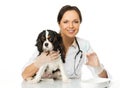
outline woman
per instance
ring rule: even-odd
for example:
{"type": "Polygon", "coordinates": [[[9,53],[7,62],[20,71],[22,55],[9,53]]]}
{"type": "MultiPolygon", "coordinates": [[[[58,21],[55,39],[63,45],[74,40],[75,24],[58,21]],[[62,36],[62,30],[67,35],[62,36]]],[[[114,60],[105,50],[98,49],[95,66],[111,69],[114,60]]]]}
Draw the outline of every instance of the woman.
{"type": "MultiPolygon", "coordinates": [[[[82,21],[82,18],[80,10],[75,6],[65,5],[67,6],[62,7],[58,15],[57,21],[60,28],[60,33],[63,39],[64,47],[65,45],[66,56],[65,61],[66,61],[64,65],[66,71],[69,78],[80,78],[81,76],[81,68],[83,64],[86,64],[91,71],[92,71],[93,75],[98,77],[107,78],[108,76],[108,75],[105,69],[104,69],[102,64],[100,63],[98,58],[96,54],[92,49],[88,41],[85,40],[80,38],[76,37],[77,32],[78,33],[80,25],[82,21]]],[[[53,60],[54,60],[59,57],[59,52],[54,52],[54,50],[51,54],[46,56],[46,53],[43,53],[30,63],[26,67],[23,71],[22,74],[23,79],[26,79],[30,77],[34,76],[34,75],[43,64],[48,63],[53,60]],[[44,59],[45,58],[47,59],[44,59]]],[[[51,74],[44,74],[44,77],[51,77],[51,74]]]]}

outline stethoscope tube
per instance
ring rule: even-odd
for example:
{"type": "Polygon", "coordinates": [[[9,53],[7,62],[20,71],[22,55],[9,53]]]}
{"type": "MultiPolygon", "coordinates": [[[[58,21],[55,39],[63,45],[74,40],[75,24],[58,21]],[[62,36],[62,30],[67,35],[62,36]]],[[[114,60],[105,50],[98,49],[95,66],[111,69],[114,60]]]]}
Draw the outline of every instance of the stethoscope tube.
{"type": "Polygon", "coordinates": [[[76,70],[77,70],[81,61],[83,56],[83,52],[80,48],[79,44],[76,37],[75,36],[75,41],[77,45],[78,48],[78,52],[76,54],[74,58],[75,59],[74,62],[74,73],[71,75],[75,74],[77,76],[76,70]],[[76,67],[75,68],[76,61],[76,57],[77,57],[80,52],[81,54],[81,55],[78,63],[76,67]]]}

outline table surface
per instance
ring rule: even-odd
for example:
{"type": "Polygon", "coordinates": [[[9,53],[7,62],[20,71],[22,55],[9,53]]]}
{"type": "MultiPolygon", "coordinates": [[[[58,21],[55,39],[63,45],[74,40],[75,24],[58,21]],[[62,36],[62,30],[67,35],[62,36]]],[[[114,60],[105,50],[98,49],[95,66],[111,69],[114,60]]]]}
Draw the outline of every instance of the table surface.
{"type": "Polygon", "coordinates": [[[54,80],[44,81],[39,82],[41,83],[36,83],[34,84],[28,83],[25,81],[22,82],[22,88],[120,88],[120,81],[115,82],[111,82],[111,84],[109,79],[97,79],[83,80],[75,79],[71,79],[71,81],[67,83],[65,83],[60,80],[52,81],[54,80]]]}

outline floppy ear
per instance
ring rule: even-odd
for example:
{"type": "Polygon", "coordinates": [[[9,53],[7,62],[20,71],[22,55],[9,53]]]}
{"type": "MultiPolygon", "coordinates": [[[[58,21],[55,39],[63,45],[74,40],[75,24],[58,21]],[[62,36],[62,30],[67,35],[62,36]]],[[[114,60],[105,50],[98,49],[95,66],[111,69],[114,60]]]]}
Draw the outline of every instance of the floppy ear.
{"type": "Polygon", "coordinates": [[[43,51],[42,49],[42,45],[41,41],[37,41],[36,45],[35,45],[37,48],[39,52],[39,56],[43,51]]]}
{"type": "Polygon", "coordinates": [[[62,38],[60,34],[57,34],[56,37],[55,41],[56,41],[54,44],[55,49],[59,50],[61,55],[62,61],[64,64],[65,62],[65,56],[66,52],[65,54],[65,48],[63,44],[62,38]]]}
{"type": "Polygon", "coordinates": [[[39,56],[43,51],[42,47],[43,45],[41,38],[42,36],[41,32],[38,36],[38,38],[37,38],[35,46],[36,46],[39,52],[39,56]]]}
{"type": "Polygon", "coordinates": [[[62,39],[60,35],[56,33],[54,35],[54,39],[53,43],[54,49],[53,50],[55,51],[60,50],[61,47],[60,46],[61,42],[62,44],[62,39]]]}

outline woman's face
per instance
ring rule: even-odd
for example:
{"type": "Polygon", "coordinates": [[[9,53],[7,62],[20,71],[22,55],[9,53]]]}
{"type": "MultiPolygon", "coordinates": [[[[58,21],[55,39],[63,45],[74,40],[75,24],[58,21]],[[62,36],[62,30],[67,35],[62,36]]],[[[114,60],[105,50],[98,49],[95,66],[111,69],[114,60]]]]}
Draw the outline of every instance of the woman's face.
{"type": "Polygon", "coordinates": [[[60,27],[60,32],[63,37],[65,37],[65,36],[70,38],[74,38],[77,33],[78,33],[80,24],[80,19],[78,13],[74,10],[69,10],[71,11],[66,11],[63,16],[61,20],[59,25],[60,27]]]}

